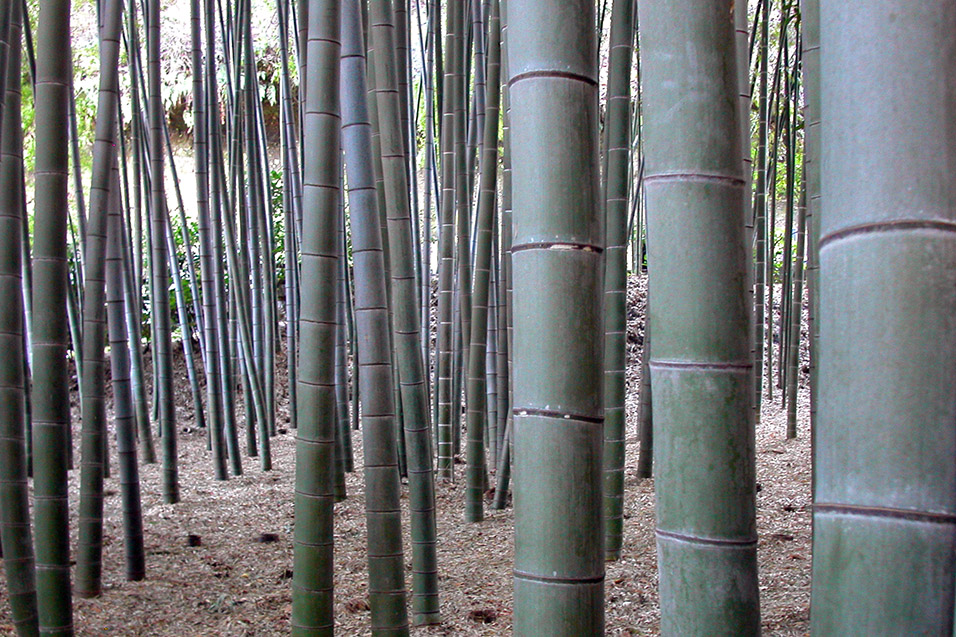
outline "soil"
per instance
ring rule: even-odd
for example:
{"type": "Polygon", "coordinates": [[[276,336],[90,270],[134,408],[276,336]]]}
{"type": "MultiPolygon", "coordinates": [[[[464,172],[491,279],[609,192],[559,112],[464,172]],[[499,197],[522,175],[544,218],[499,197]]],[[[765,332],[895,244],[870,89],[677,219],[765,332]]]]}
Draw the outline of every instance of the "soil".
{"type": "MultiPolygon", "coordinates": [[[[244,458],[244,475],[216,482],[203,430],[195,428],[185,370],[181,357],[176,367],[181,504],[162,504],[159,465],[142,466],[141,479],[148,579],[139,583],[124,580],[119,484],[116,472],[106,481],[103,595],[93,600],[75,599],[75,633],[82,636],[213,635],[247,636],[286,635],[290,630],[295,432],[288,429],[286,369],[277,369],[277,404],[280,433],[272,442],[273,471],[262,473],[255,458],[244,458]]],[[[810,568],[810,453],[805,362],[798,399],[799,438],[785,439],[786,413],[779,408],[780,391],[775,388],[775,400],[765,399],[757,432],[759,564],[763,631],[769,635],[806,635],[809,630],[810,568]]],[[[437,483],[440,585],[443,624],[411,631],[420,635],[498,635],[511,633],[512,619],[513,510],[487,511],[484,523],[463,523],[463,469],[458,467],[457,481],[437,483]]],[[[636,477],[638,398],[644,307],[644,277],[631,279],[629,293],[627,452],[624,543],[621,560],[606,564],[606,626],[608,635],[653,635],[659,631],[653,481],[636,477]]],[[[337,634],[369,634],[362,471],[347,475],[348,498],[335,506],[336,559],[335,580],[337,634]]],[[[0,635],[14,634],[6,596],[5,576],[0,575],[0,635]]],[[[70,473],[74,542],[79,473],[70,473]]],[[[355,466],[362,467],[361,443],[355,439],[355,466]]],[[[74,428],[80,418],[74,407],[74,428]]]]}

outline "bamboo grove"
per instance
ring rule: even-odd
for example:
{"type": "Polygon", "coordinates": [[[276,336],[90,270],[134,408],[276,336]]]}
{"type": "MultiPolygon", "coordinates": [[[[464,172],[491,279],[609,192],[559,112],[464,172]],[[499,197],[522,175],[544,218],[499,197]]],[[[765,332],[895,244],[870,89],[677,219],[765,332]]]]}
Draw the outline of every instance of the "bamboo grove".
{"type": "Polygon", "coordinates": [[[72,598],[102,596],[105,477],[120,476],[126,579],[146,579],[140,464],[160,464],[162,499],[171,506],[181,499],[177,416],[186,413],[207,439],[209,471],[218,481],[272,468],[271,439],[287,431],[277,415],[286,404],[296,441],[291,626],[294,635],[327,635],[335,630],[334,511],[360,455],[364,471],[370,631],[393,636],[442,621],[436,489],[462,480],[461,521],[475,525],[514,498],[514,633],[521,635],[604,634],[605,563],[623,557],[625,467],[655,481],[661,632],[668,635],[759,634],[761,623],[757,566],[755,429],[764,401],[786,405],[785,438],[813,435],[813,634],[949,634],[953,630],[956,418],[956,246],[956,6],[946,1],[720,0],[414,0],[188,0],[187,88],[181,106],[195,168],[182,170],[165,76],[166,17],[158,0],[99,0],[95,5],[99,58],[91,132],[83,135],[75,85],[69,0],[0,1],[0,460],[0,543],[10,608],[19,635],[73,635],[72,598]],[[650,282],[639,384],[626,384],[627,284],[639,276],[650,282]],[[809,384],[809,432],[797,428],[799,384],[809,384]],[[177,404],[172,383],[179,364],[188,375],[188,404],[177,404]],[[70,519],[70,474],[80,482],[78,517],[70,519]],[[629,432],[624,399],[636,393],[640,409],[629,432]],[[640,438],[640,457],[625,456],[628,436],[640,438]],[[71,381],[77,383],[78,411],[70,414],[71,381]],[[276,72],[264,78],[262,58],[270,55],[276,72]],[[279,367],[288,370],[288,392],[279,387],[279,367]]]}

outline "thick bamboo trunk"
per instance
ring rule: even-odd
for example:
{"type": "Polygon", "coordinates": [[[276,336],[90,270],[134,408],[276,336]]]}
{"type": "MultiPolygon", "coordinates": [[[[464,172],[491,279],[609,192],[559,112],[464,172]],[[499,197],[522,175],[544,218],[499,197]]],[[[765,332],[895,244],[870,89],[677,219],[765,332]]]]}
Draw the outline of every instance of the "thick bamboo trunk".
{"type": "Polygon", "coordinates": [[[45,0],[40,3],[37,38],[36,90],[36,159],[33,268],[34,279],[33,408],[35,526],[38,606],[41,631],[51,635],[73,635],[71,597],[67,478],[70,410],[67,352],[70,336],[66,313],[68,281],[67,247],[68,181],[68,117],[70,57],[64,54],[70,47],[70,0],[45,0]]]}
{"type": "Polygon", "coordinates": [[[954,623],[954,532],[956,525],[956,402],[953,398],[956,375],[956,188],[951,169],[956,161],[956,5],[946,0],[919,2],[884,0],[856,5],[834,2],[820,3],[822,113],[823,214],[819,250],[819,401],[814,457],[815,462],[812,633],[816,635],[875,634],[891,635],[950,634],[954,623]]]}
{"type": "Polygon", "coordinates": [[[5,485],[0,492],[0,543],[3,549],[3,561],[12,621],[20,636],[38,635],[36,572],[30,518],[28,486],[28,464],[26,440],[26,355],[24,339],[24,300],[21,287],[23,260],[21,236],[26,223],[23,207],[22,188],[23,182],[22,159],[20,37],[21,3],[11,3],[10,38],[11,46],[5,75],[0,160],[0,351],[4,351],[3,364],[0,368],[0,484],[5,485]]]}
{"type": "Polygon", "coordinates": [[[604,627],[604,535],[602,509],[604,274],[604,228],[599,201],[600,171],[598,160],[598,91],[593,1],[577,0],[573,2],[512,0],[507,9],[513,164],[514,242],[513,246],[514,292],[515,593],[515,635],[601,635],[604,627]]]}
{"type": "Polygon", "coordinates": [[[302,280],[308,282],[303,288],[300,329],[303,356],[299,360],[298,436],[296,446],[296,477],[292,619],[292,635],[332,635],[334,627],[333,592],[333,473],[335,416],[334,374],[335,289],[338,235],[334,230],[340,194],[339,104],[340,4],[339,0],[309,0],[308,45],[309,73],[305,112],[303,146],[310,148],[304,167],[302,255],[302,280]]]}
{"type": "Polygon", "coordinates": [[[741,222],[746,182],[742,176],[733,2],[726,0],[686,0],[640,5],[643,104],[647,165],[648,253],[650,280],[649,317],[653,340],[650,359],[656,475],[658,564],[661,596],[661,631],[663,635],[758,634],[760,630],[756,553],[755,482],[751,333],[744,226],[741,222]]]}

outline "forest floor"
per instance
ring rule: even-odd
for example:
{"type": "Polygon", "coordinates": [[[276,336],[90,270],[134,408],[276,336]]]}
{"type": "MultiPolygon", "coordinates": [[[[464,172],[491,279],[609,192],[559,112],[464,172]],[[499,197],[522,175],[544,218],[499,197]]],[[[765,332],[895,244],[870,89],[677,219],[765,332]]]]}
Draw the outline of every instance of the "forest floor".
{"type": "MultiPolygon", "coordinates": [[[[244,458],[244,474],[221,483],[215,480],[203,430],[195,428],[182,358],[176,372],[178,407],[181,504],[162,504],[160,465],[142,466],[141,480],[148,578],[140,582],[124,581],[121,515],[117,471],[106,482],[103,596],[74,602],[77,636],[249,636],[284,635],[290,632],[295,433],[288,429],[287,390],[284,368],[279,369],[277,407],[280,432],[272,441],[273,471],[262,473],[255,458],[244,458]]],[[[805,635],[809,631],[811,493],[806,369],[802,370],[799,399],[799,438],[785,439],[786,414],[775,400],[765,400],[756,432],[760,590],[764,634],[805,635]]],[[[513,509],[487,511],[484,523],[463,523],[464,469],[459,465],[455,483],[437,482],[437,513],[442,625],[412,630],[419,635],[500,635],[512,632],[513,509]]],[[[606,626],[608,635],[654,635],[659,631],[654,514],[654,483],[636,478],[640,347],[643,341],[644,279],[632,277],[629,292],[627,451],[624,542],[621,560],[606,564],[606,626]]],[[[364,499],[361,444],[355,436],[355,472],[347,476],[348,498],[335,506],[335,586],[337,634],[368,635],[364,499]]],[[[0,636],[13,633],[0,560],[0,636]]],[[[69,478],[74,540],[79,473],[74,470],[69,478]]],[[[407,514],[407,492],[401,498],[407,514]]],[[[80,419],[74,406],[75,428],[80,419]]]]}

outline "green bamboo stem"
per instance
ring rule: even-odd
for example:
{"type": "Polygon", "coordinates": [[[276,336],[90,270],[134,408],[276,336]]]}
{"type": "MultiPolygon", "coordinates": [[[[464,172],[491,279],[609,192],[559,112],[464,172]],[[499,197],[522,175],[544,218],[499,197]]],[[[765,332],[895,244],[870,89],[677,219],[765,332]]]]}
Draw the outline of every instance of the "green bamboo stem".
{"type": "Polygon", "coordinates": [[[75,593],[81,597],[98,597],[102,591],[103,509],[103,487],[107,429],[105,392],[106,284],[107,223],[112,173],[116,151],[116,107],[119,97],[118,67],[122,10],[122,1],[112,0],[101,7],[103,25],[100,31],[100,78],[97,111],[89,215],[86,233],[86,263],[83,317],[83,381],[81,461],[79,520],[75,593]]]}
{"type": "MultiPolygon", "coordinates": [[[[504,315],[504,341],[507,349],[505,364],[508,378],[507,389],[505,393],[505,404],[500,412],[504,414],[502,444],[502,460],[499,464],[496,489],[495,509],[503,508],[510,478],[513,440],[513,401],[514,377],[513,358],[514,344],[512,254],[511,250],[513,242],[512,177],[511,126],[510,89],[507,81],[502,81],[502,145],[501,226],[501,273],[503,281],[504,315]]],[[[502,77],[506,80],[510,77],[508,53],[509,47],[507,12],[507,0],[500,0],[502,20],[502,77]]]]}
{"type": "MultiPolygon", "coordinates": [[[[424,86],[425,134],[424,183],[422,269],[420,274],[422,288],[420,305],[422,313],[421,318],[423,357],[427,369],[432,358],[431,337],[431,295],[433,277],[431,268],[433,191],[435,203],[438,204],[437,173],[435,158],[435,95],[434,84],[435,62],[435,36],[436,24],[440,19],[433,0],[428,0],[427,29],[423,37],[421,21],[421,3],[415,4],[419,25],[420,48],[423,57],[422,80],[424,86]]],[[[437,413],[433,410],[432,421],[437,424],[437,413]]],[[[432,391],[437,393],[437,387],[433,387],[432,391]]]]}
{"type": "Polygon", "coordinates": [[[792,294],[794,283],[793,274],[794,234],[796,194],[795,190],[796,150],[797,142],[796,138],[797,120],[799,109],[797,105],[799,86],[799,71],[800,55],[798,43],[792,72],[788,74],[787,112],[786,129],[786,219],[784,265],[783,309],[780,330],[782,344],[779,363],[780,385],[782,391],[782,401],[785,402],[789,397],[786,391],[789,369],[788,363],[791,349],[791,333],[789,328],[793,311],[792,294]]]}
{"type": "Polygon", "coordinates": [[[956,477],[953,460],[956,447],[953,358],[956,353],[956,188],[947,167],[956,162],[956,128],[952,127],[956,79],[956,6],[946,1],[912,2],[888,0],[862,5],[820,3],[821,109],[825,115],[821,137],[823,217],[819,245],[819,397],[814,455],[815,460],[812,634],[949,634],[953,630],[955,577],[952,551],[956,513],[956,477]],[[919,573],[918,578],[899,578],[903,573],[919,573]],[[843,73],[850,63],[860,71],[843,73]]]}
{"type": "Polygon", "coordinates": [[[502,447],[496,471],[496,482],[494,499],[491,507],[496,510],[501,510],[506,507],[511,475],[512,457],[513,420],[508,418],[502,441],[502,447]]]}
{"type": "Polygon", "coordinates": [[[479,190],[472,306],[472,336],[470,345],[468,382],[466,388],[467,420],[467,458],[465,504],[465,521],[478,522],[484,519],[483,509],[486,465],[484,441],[484,426],[487,409],[486,386],[486,357],[493,213],[496,200],[498,160],[498,130],[500,91],[500,21],[495,3],[489,24],[488,89],[485,117],[487,122],[481,151],[481,174],[479,190]]]}
{"type": "MultiPolygon", "coordinates": [[[[225,187],[225,169],[223,164],[222,137],[218,83],[215,23],[215,3],[211,0],[206,0],[204,5],[205,13],[204,19],[206,51],[205,74],[205,125],[207,145],[209,198],[209,232],[211,240],[208,274],[214,289],[210,298],[214,300],[215,306],[216,333],[219,357],[210,357],[218,367],[219,386],[222,405],[222,419],[226,450],[233,475],[242,475],[241,455],[238,439],[238,426],[236,421],[229,327],[229,299],[225,287],[222,221],[223,211],[228,209],[228,193],[225,187]]],[[[204,265],[204,278],[208,275],[204,265]]]]}
{"type": "Polygon", "coordinates": [[[347,398],[348,384],[345,361],[346,355],[346,346],[345,291],[346,246],[344,236],[345,220],[343,195],[338,208],[339,214],[336,221],[337,247],[336,290],[335,306],[336,320],[334,353],[335,377],[336,424],[335,433],[335,498],[337,502],[346,499],[345,472],[353,462],[350,436],[348,404],[347,398]]]}
{"type": "Polygon", "coordinates": [[[152,336],[155,359],[154,376],[156,380],[159,429],[162,435],[163,467],[163,498],[166,503],[173,504],[179,502],[177,435],[173,387],[169,297],[167,292],[169,273],[168,253],[164,239],[167,215],[164,184],[164,155],[162,151],[162,124],[165,113],[161,96],[160,25],[160,0],[150,0],[147,4],[147,58],[149,102],[148,106],[150,149],[149,163],[150,173],[150,202],[152,249],[150,262],[153,285],[151,313],[154,329],[152,336]]]}
{"type": "Polygon", "coordinates": [[[38,608],[41,631],[49,635],[73,635],[70,571],[68,486],[67,477],[70,411],[67,351],[70,335],[64,308],[67,303],[67,251],[68,117],[70,58],[62,53],[69,50],[70,4],[68,0],[42,0],[39,7],[35,100],[36,118],[36,157],[33,268],[34,279],[33,372],[33,435],[36,563],[38,608]]]}
{"type": "Polygon", "coordinates": [[[454,147],[454,198],[456,246],[457,305],[458,319],[456,329],[460,330],[460,337],[454,349],[456,360],[452,377],[453,387],[453,435],[457,437],[454,447],[455,455],[460,451],[461,411],[460,400],[463,384],[463,375],[469,368],[469,350],[472,300],[471,295],[472,278],[471,221],[471,176],[468,168],[470,155],[468,147],[468,111],[470,82],[468,25],[470,21],[468,15],[469,3],[464,2],[456,13],[458,37],[454,40],[457,48],[456,63],[452,77],[454,82],[454,124],[455,128],[454,147]]]}
{"type": "Polygon", "coordinates": [[[256,93],[257,77],[251,25],[251,2],[240,2],[239,25],[237,29],[237,46],[242,49],[236,60],[242,71],[241,99],[236,99],[237,108],[241,103],[242,110],[237,116],[237,123],[241,128],[246,164],[245,206],[238,206],[239,215],[246,221],[239,227],[245,231],[244,241],[239,242],[248,249],[240,252],[247,276],[248,286],[242,285],[248,302],[245,312],[251,322],[252,354],[262,402],[261,415],[265,419],[260,428],[270,437],[274,428],[270,410],[272,405],[267,396],[271,387],[267,387],[267,371],[271,365],[268,348],[267,308],[271,307],[266,290],[270,285],[268,268],[265,262],[272,257],[265,228],[269,221],[264,194],[265,187],[258,160],[259,149],[256,119],[256,93]]]}
{"type": "Polygon", "coordinates": [[[494,471],[497,466],[499,432],[497,410],[498,406],[497,365],[497,326],[498,298],[496,275],[498,268],[496,256],[497,248],[497,235],[496,230],[497,216],[493,210],[492,229],[491,279],[489,292],[488,323],[485,368],[486,388],[486,408],[484,444],[487,451],[487,463],[490,471],[494,471]]]}
{"type": "Polygon", "coordinates": [[[793,283],[790,324],[788,329],[790,334],[789,339],[790,345],[787,362],[788,367],[786,393],[787,413],[787,438],[791,439],[797,437],[797,403],[798,367],[800,346],[801,315],[803,294],[806,214],[805,187],[798,208],[796,253],[792,268],[792,277],[793,283]]]}
{"type": "MultiPolygon", "coordinates": [[[[775,382],[774,369],[774,298],[776,278],[776,191],[779,141],[781,132],[780,115],[783,110],[780,103],[780,85],[785,58],[784,47],[788,39],[778,36],[778,42],[775,66],[767,111],[768,127],[773,120],[773,140],[769,154],[769,174],[766,178],[766,192],[765,197],[769,197],[769,204],[765,203],[764,207],[769,220],[767,232],[766,261],[767,272],[765,277],[767,284],[767,297],[765,306],[767,317],[765,360],[766,395],[768,400],[773,400],[775,382]]],[[[787,0],[783,5],[780,12],[781,26],[790,10],[792,4],[787,0]]]]}
{"type": "Polygon", "coordinates": [[[3,561],[12,622],[19,636],[28,637],[38,635],[36,572],[30,520],[28,485],[28,458],[25,438],[26,412],[25,394],[27,371],[24,335],[24,299],[21,285],[24,260],[21,237],[26,224],[21,190],[23,182],[21,110],[21,60],[20,37],[22,17],[20,2],[13,2],[9,8],[9,50],[3,76],[4,84],[2,127],[0,131],[0,309],[0,348],[4,353],[4,363],[0,368],[0,485],[0,545],[3,549],[3,561]]]}
{"type": "Polygon", "coordinates": [[[289,33],[289,9],[287,0],[277,0],[281,72],[280,76],[281,106],[281,141],[283,168],[283,193],[282,197],[285,227],[284,247],[285,253],[285,292],[286,354],[287,358],[290,428],[297,429],[297,398],[297,302],[298,287],[297,276],[298,254],[295,227],[295,220],[301,204],[301,175],[299,169],[295,125],[293,114],[292,95],[288,47],[289,33]]]}
{"type": "MultiPolygon", "coordinates": [[[[439,622],[434,489],[427,390],[421,354],[418,298],[408,194],[407,171],[403,149],[400,94],[397,74],[394,21],[390,3],[384,0],[373,0],[370,5],[371,36],[375,51],[374,65],[376,94],[380,126],[381,156],[386,195],[386,208],[392,289],[394,342],[401,389],[401,406],[411,503],[410,512],[412,525],[414,618],[415,624],[430,624],[439,622]]],[[[402,612],[377,625],[373,620],[373,632],[407,631],[403,598],[402,612]]]]}
{"type": "Polygon", "coordinates": [[[603,503],[605,526],[605,558],[610,561],[619,559],[623,540],[624,477],[625,455],[625,377],[627,252],[628,170],[630,162],[630,91],[634,29],[633,28],[633,0],[614,0],[611,17],[610,50],[606,124],[606,144],[603,192],[606,218],[605,291],[604,409],[605,413],[603,503]]]}
{"type": "MultiPolygon", "coordinates": [[[[744,205],[742,211],[742,222],[744,227],[746,292],[749,308],[755,308],[755,269],[754,256],[755,222],[753,206],[753,192],[754,172],[752,152],[752,133],[750,123],[753,100],[753,92],[751,88],[748,51],[748,40],[750,35],[748,2],[734,3],[735,39],[736,49],[739,120],[740,148],[745,189],[744,205]]],[[[752,359],[756,357],[756,324],[751,310],[751,338],[750,343],[752,359]]],[[[760,419],[760,411],[755,401],[751,401],[751,408],[754,413],[753,422],[757,423],[760,419]]]]}
{"type": "Polygon", "coordinates": [[[126,275],[123,261],[122,234],[125,230],[120,212],[118,163],[114,155],[113,175],[114,185],[111,189],[109,211],[106,262],[108,328],[110,347],[111,378],[114,398],[114,414],[122,505],[126,579],[130,581],[142,580],[145,576],[145,556],[141,500],[135,432],[134,412],[130,380],[130,359],[124,300],[125,291],[123,281],[126,275]]]}
{"type": "MultiPolygon", "coordinates": [[[[638,422],[640,446],[637,469],[638,478],[645,479],[651,478],[653,474],[653,434],[653,403],[652,399],[653,389],[651,383],[650,365],[652,340],[651,338],[650,323],[645,313],[644,333],[641,357],[641,382],[639,392],[639,407],[638,422]]],[[[648,307],[649,297],[645,299],[645,307],[648,307]]]]}
{"type": "Polygon", "coordinates": [[[644,182],[647,194],[650,280],[649,317],[653,340],[650,355],[656,474],[658,564],[661,599],[661,631],[662,635],[759,634],[760,624],[756,556],[755,465],[750,310],[748,306],[745,231],[741,221],[746,182],[742,177],[739,95],[733,15],[724,0],[686,0],[640,6],[643,108],[647,173],[644,182]]]}
{"type": "Polygon", "coordinates": [[[193,75],[193,140],[194,146],[199,248],[202,296],[202,330],[200,337],[204,344],[204,373],[206,381],[206,403],[208,411],[208,436],[213,458],[214,476],[219,480],[227,480],[226,449],[224,434],[223,409],[219,360],[220,355],[218,330],[219,324],[213,261],[213,241],[211,236],[209,202],[209,139],[207,121],[205,86],[202,52],[201,0],[190,0],[191,56],[193,75]]]}
{"type": "Polygon", "coordinates": [[[454,476],[453,449],[453,411],[457,401],[454,395],[452,378],[453,370],[453,346],[454,254],[455,167],[455,94],[457,83],[454,78],[454,70],[458,64],[457,57],[458,21],[456,15],[461,9],[459,1],[448,4],[445,51],[444,80],[446,88],[443,97],[440,142],[441,152],[442,190],[439,219],[439,252],[437,362],[437,395],[438,471],[441,478],[451,480],[454,476]]]}
{"type": "Polygon", "coordinates": [[[332,635],[334,628],[333,590],[333,474],[335,417],[334,402],[334,362],[336,233],[330,231],[338,214],[340,181],[339,112],[340,3],[336,0],[309,0],[308,5],[308,52],[309,64],[302,146],[311,150],[305,156],[304,169],[302,255],[302,280],[310,283],[303,286],[300,325],[302,356],[299,360],[299,387],[296,477],[292,616],[292,635],[332,635]]]}
{"type": "Polygon", "coordinates": [[[811,437],[815,428],[818,393],[817,345],[819,337],[818,305],[819,271],[818,245],[822,203],[821,184],[820,134],[821,128],[820,105],[820,21],[818,0],[803,0],[800,5],[802,18],[804,92],[805,96],[804,129],[804,175],[807,191],[807,254],[806,277],[809,310],[808,314],[810,383],[810,403],[809,414],[811,437]]]}
{"type": "Polygon", "coordinates": [[[398,482],[392,361],[392,333],[389,327],[387,278],[373,155],[372,132],[366,86],[364,39],[358,0],[347,0],[343,3],[342,22],[341,97],[343,108],[342,144],[345,151],[355,279],[355,316],[357,340],[362,343],[358,356],[366,482],[369,537],[370,599],[373,615],[373,631],[390,623],[397,632],[407,631],[405,601],[401,536],[398,530],[398,482]]]}
{"type": "MultiPolygon", "coordinates": [[[[131,263],[133,274],[131,282],[135,295],[127,300],[128,312],[131,307],[135,312],[139,327],[129,331],[131,338],[136,338],[137,345],[141,342],[142,322],[141,312],[143,305],[142,289],[143,273],[143,211],[147,203],[144,199],[144,170],[142,153],[143,135],[143,109],[140,83],[134,78],[130,78],[130,100],[131,106],[130,129],[130,141],[133,177],[132,213],[128,222],[131,228],[131,263]]],[[[127,12],[127,52],[130,68],[139,68],[139,58],[141,54],[139,39],[138,1],[129,4],[127,12]]],[[[133,373],[134,396],[138,396],[135,386],[137,374],[133,373]]],[[[150,463],[155,462],[155,458],[150,462],[144,452],[144,462],[150,463]]],[[[138,422],[138,428],[145,425],[138,422]]],[[[146,394],[144,385],[142,395],[146,394]]],[[[150,425],[148,419],[145,426],[150,425]]]]}
{"type": "MultiPolygon", "coordinates": [[[[496,451],[495,460],[495,467],[499,464],[498,460],[503,452],[503,444],[508,417],[510,382],[510,372],[508,362],[509,351],[507,333],[507,307],[505,299],[504,264],[503,243],[495,246],[498,251],[495,255],[496,291],[495,289],[497,306],[496,317],[496,396],[497,405],[496,409],[497,421],[494,425],[496,433],[494,443],[496,451]]],[[[503,227],[498,234],[504,234],[503,227]]]]}
{"type": "MultiPolygon", "coordinates": [[[[758,125],[757,156],[757,175],[754,195],[756,252],[755,279],[754,396],[755,411],[758,423],[763,393],[764,344],[766,328],[766,310],[767,262],[773,260],[772,251],[768,260],[767,241],[767,147],[768,125],[768,53],[770,12],[772,8],[772,0],[763,0],[768,7],[760,18],[759,72],[758,125]]],[[[770,353],[772,359],[772,348],[768,348],[770,353]]],[[[773,283],[772,277],[769,282],[772,287],[773,283]]]]}
{"type": "Polygon", "coordinates": [[[349,410],[348,343],[355,341],[354,334],[350,334],[351,323],[349,319],[351,312],[350,291],[348,271],[348,247],[345,229],[344,200],[343,194],[340,219],[337,223],[339,238],[338,243],[340,260],[337,275],[337,285],[336,310],[338,327],[336,333],[335,364],[336,368],[337,435],[341,441],[342,457],[344,471],[350,473],[354,471],[354,459],[350,425],[349,410]]]}
{"type": "Polygon", "coordinates": [[[586,0],[568,2],[512,0],[507,9],[513,165],[514,241],[513,247],[514,307],[515,581],[515,635],[567,635],[602,634],[604,627],[604,536],[602,507],[604,271],[604,227],[600,203],[600,168],[598,162],[598,79],[594,3],[586,0]]]}
{"type": "MultiPolygon", "coordinates": [[[[149,417],[149,406],[146,394],[144,365],[141,342],[142,323],[140,316],[139,296],[140,291],[134,268],[135,257],[127,224],[123,223],[120,249],[122,250],[121,259],[125,272],[122,282],[124,289],[123,296],[128,338],[129,338],[131,389],[133,396],[133,406],[137,432],[144,464],[155,464],[156,459],[149,417]]],[[[122,122],[122,110],[120,102],[118,105],[119,121],[122,122]]],[[[124,137],[120,135],[121,143],[124,137]]]]}
{"type": "MultiPolygon", "coordinates": [[[[388,193],[384,173],[381,135],[379,117],[379,107],[376,90],[375,60],[377,53],[374,41],[370,34],[365,34],[368,65],[370,71],[367,76],[369,120],[372,132],[372,161],[382,237],[382,246],[386,271],[386,288],[389,301],[388,309],[390,329],[394,332],[394,309],[393,280],[391,273],[391,248],[388,234],[387,201],[388,193]]],[[[403,427],[402,399],[397,356],[396,342],[392,338],[392,366],[393,382],[392,387],[396,429],[395,436],[397,440],[397,462],[401,478],[407,477],[407,471],[404,436],[400,435],[403,427]]],[[[367,5],[362,6],[368,9],[367,5]]]]}
{"type": "MultiPolygon", "coordinates": [[[[246,296],[247,291],[243,285],[234,283],[231,287],[237,307],[238,336],[241,354],[241,362],[249,383],[255,417],[254,423],[258,428],[257,448],[261,471],[268,471],[272,468],[270,435],[265,410],[265,401],[260,377],[255,365],[252,329],[246,309],[249,301],[246,296]]],[[[241,266],[239,262],[237,240],[232,216],[228,214],[223,216],[223,223],[228,271],[232,282],[240,281],[241,266]]],[[[246,426],[253,426],[252,421],[246,426]]]]}

